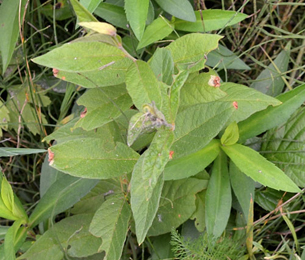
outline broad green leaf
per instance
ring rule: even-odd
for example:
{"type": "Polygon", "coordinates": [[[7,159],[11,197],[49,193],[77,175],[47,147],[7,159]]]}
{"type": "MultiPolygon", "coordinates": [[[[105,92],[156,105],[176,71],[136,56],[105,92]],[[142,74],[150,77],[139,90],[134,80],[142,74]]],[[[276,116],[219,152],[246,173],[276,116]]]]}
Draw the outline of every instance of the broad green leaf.
{"type": "Polygon", "coordinates": [[[8,129],[8,122],[10,122],[9,111],[6,107],[1,101],[0,99],[0,122],[1,120],[0,124],[0,137],[2,137],[2,131],[1,129],[6,130],[8,129]]]}
{"type": "Polygon", "coordinates": [[[93,13],[97,7],[103,0],[80,0],[80,4],[81,4],[91,13],[93,13]]]}
{"type": "Polygon", "coordinates": [[[17,148],[7,147],[3,147],[1,148],[0,149],[0,157],[8,157],[20,155],[34,154],[39,153],[43,153],[47,151],[43,149],[39,149],[23,148],[17,148]]]}
{"type": "Polygon", "coordinates": [[[5,236],[5,235],[10,227],[8,226],[0,226],[0,240],[3,240],[5,236]]]}
{"type": "Polygon", "coordinates": [[[211,67],[215,67],[215,66],[220,69],[227,69],[246,70],[250,70],[250,67],[243,62],[239,57],[227,48],[219,44],[218,49],[214,50],[208,54],[208,58],[206,64],[211,67]]]}
{"type": "Polygon", "coordinates": [[[238,126],[236,122],[232,122],[225,130],[224,134],[222,136],[220,141],[222,145],[227,146],[233,145],[234,144],[238,141],[239,137],[239,131],[238,126]]]}
{"type": "Polygon", "coordinates": [[[86,28],[96,32],[100,34],[104,34],[112,36],[114,36],[116,35],[116,31],[115,26],[114,28],[111,24],[100,22],[80,22],[79,25],[86,28]]]}
{"type": "Polygon", "coordinates": [[[74,128],[81,127],[87,131],[96,128],[100,127],[109,122],[113,120],[122,114],[127,109],[132,106],[132,102],[130,97],[127,92],[125,85],[116,86],[101,88],[90,89],[81,96],[77,101],[78,104],[86,107],[86,114],[75,124],[74,128]]]}
{"type": "Polygon", "coordinates": [[[14,260],[16,259],[15,254],[15,249],[14,247],[17,235],[17,233],[21,225],[24,224],[22,220],[16,220],[11,227],[10,227],[5,236],[4,248],[5,258],[7,260],[14,260]]]}
{"type": "Polygon", "coordinates": [[[21,22],[23,19],[24,9],[27,2],[26,0],[12,0],[8,1],[2,1],[0,8],[0,35],[3,35],[0,39],[0,51],[2,59],[2,73],[4,74],[11,60],[19,35],[19,10],[21,15],[20,20],[21,22]],[[19,8],[20,3],[21,4],[20,11],[19,8]]]}
{"type": "MultiPolygon", "coordinates": [[[[103,240],[94,236],[89,231],[89,225],[93,215],[91,214],[79,214],[81,215],[69,216],[57,223],[42,235],[31,247],[25,254],[21,255],[18,259],[37,260],[45,259],[60,260],[64,258],[65,251],[69,257],[86,257],[98,253],[98,249],[103,240]]],[[[102,255],[100,259],[103,259],[102,255]]]]}
{"type": "Polygon", "coordinates": [[[187,178],[194,175],[203,170],[217,157],[220,151],[219,145],[219,141],[213,139],[207,146],[200,150],[196,152],[175,160],[175,154],[172,154],[173,160],[169,161],[166,166],[164,170],[164,180],[174,180],[187,178]]]}
{"type": "Polygon", "coordinates": [[[272,97],[263,94],[253,89],[247,87],[243,85],[231,83],[223,83],[220,88],[228,94],[219,101],[237,102],[238,107],[233,115],[230,119],[230,122],[236,121],[237,122],[244,120],[256,112],[264,109],[271,105],[276,107],[282,103],[280,101],[272,97]]]}
{"type": "Polygon", "coordinates": [[[305,112],[304,107],[300,107],[294,114],[293,113],[287,123],[280,125],[276,128],[269,130],[263,139],[263,143],[261,149],[264,156],[270,161],[274,163],[288,175],[298,186],[303,187],[305,186],[304,166],[305,164],[305,112]]]}
{"type": "Polygon", "coordinates": [[[117,27],[119,27],[123,29],[128,29],[127,27],[128,23],[125,12],[123,7],[118,6],[107,2],[108,3],[100,3],[98,7],[96,8],[95,13],[95,14],[108,22],[113,25],[117,27]]]}
{"type": "Polygon", "coordinates": [[[174,28],[171,23],[170,21],[169,21],[165,18],[161,16],[156,19],[149,25],[147,27],[136,49],[140,49],[149,45],[168,36],[172,32],[174,28]]]}
{"type": "Polygon", "coordinates": [[[250,87],[255,89],[263,93],[271,96],[275,96],[279,95],[282,91],[284,87],[285,83],[282,77],[284,77],[287,70],[290,59],[290,54],[291,42],[288,43],[284,50],[282,50],[280,54],[278,54],[276,58],[267,68],[262,71],[255,81],[252,83],[250,87]]]}
{"type": "Polygon", "coordinates": [[[232,199],[230,183],[229,175],[227,165],[227,159],[226,155],[222,152],[220,152],[213,165],[211,177],[208,183],[206,194],[206,223],[207,233],[212,236],[217,238],[221,236],[226,227],[230,215],[232,199]]]}
{"type": "Polygon", "coordinates": [[[149,64],[155,75],[158,80],[163,82],[167,84],[167,85],[171,85],[173,80],[174,72],[174,63],[170,51],[164,48],[157,48],[152,57],[149,61],[149,64]]]}
{"type": "Polygon", "coordinates": [[[59,71],[56,75],[57,78],[79,85],[86,88],[95,88],[99,87],[112,86],[121,84],[125,82],[125,75],[127,70],[132,63],[132,59],[126,57],[114,63],[110,63],[101,69],[103,70],[98,69],[90,71],[83,72],[81,73],[77,72],[59,71]]]}
{"type": "Polygon", "coordinates": [[[60,213],[73,206],[78,200],[84,196],[97,184],[97,180],[91,180],[73,177],[69,175],[63,175],[54,182],[47,191],[36,206],[29,219],[29,226],[33,227],[43,221],[60,213]]]}
{"type": "Polygon", "coordinates": [[[105,179],[119,176],[131,172],[139,156],[136,152],[124,144],[119,142],[115,143],[110,140],[104,140],[101,138],[82,138],[75,140],[71,140],[51,147],[50,149],[53,154],[54,152],[54,159],[50,162],[51,166],[59,170],[78,177],[94,179],[105,179]]]}
{"type": "Polygon", "coordinates": [[[170,14],[176,17],[187,21],[194,22],[196,21],[196,19],[194,11],[192,6],[189,1],[185,0],[156,0],[157,4],[165,11],[170,14]]]}
{"type": "Polygon", "coordinates": [[[71,210],[72,215],[73,214],[81,214],[90,213],[94,214],[100,207],[104,202],[113,196],[118,195],[122,195],[122,182],[118,179],[120,178],[113,178],[111,179],[98,181],[100,182],[85,196],[77,203],[75,204],[71,210]]]}
{"type": "Polygon", "coordinates": [[[174,259],[174,255],[172,249],[171,242],[170,244],[171,238],[171,234],[169,233],[167,234],[161,235],[152,240],[152,245],[151,260],[170,259],[174,259]]]}
{"type": "Polygon", "coordinates": [[[143,105],[150,104],[154,101],[157,108],[160,109],[161,105],[161,92],[159,87],[159,83],[153,72],[147,63],[141,60],[137,60],[130,66],[127,72],[126,79],[126,84],[127,90],[133,101],[136,107],[140,110],[142,110],[143,105]]]}
{"type": "Polygon", "coordinates": [[[143,35],[147,18],[149,5],[149,0],[125,0],[125,6],[124,6],[127,18],[134,33],[138,40],[142,40],[141,39],[143,35]]]}
{"type": "Polygon", "coordinates": [[[201,180],[194,178],[189,178],[189,179],[174,181],[169,181],[164,183],[159,206],[158,210],[151,227],[148,232],[147,236],[155,236],[166,233],[170,232],[173,228],[177,228],[179,226],[191,217],[194,212],[196,208],[195,202],[196,198],[194,195],[200,191],[206,189],[208,182],[207,180],[201,180]]]}
{"type": "Polygon", "coordinates": [[[247,222],[249,213],[250,207],[250,200],[253,199],[254,201],[255,189],[255,184],[253,180],[240,171],[236,165],[231,161],[230,162],[230,171],[229,169],[231,185],[235,195],[242,209],[244,216],[244,218],[247,222]]]}
{"type": "Polygon", "coordinates": [[[150,147],[141,155],[134,168],[132,175],[130,184],[131,200],[131,206],[135,223],[136,232],[138,243],[141,244],[144,240],[149,228],[150,228],[159,206],[159,202],[163,185],[163,177],[162,173],[167,162],[168,162],[170,149],[173,139],[173,133],[168,130],[159,130],[155,135],[150,147]]]}
{"type": "Polygon", "coordinates": [[[104,250],[106,255],[104,259],[115,260],[120,260],[124,244],[129,226],[129,221],[131,217],[131,212],[130,207],[124,197],[115,196],[106,200],[96,212],[91,222],[89,230],[94,236],[102,238],[102,244],[99,248],[99,251],[104,250]]]}
{"type": "Polygon", "coordinates": [[[213,102],[209,103],[205,103],[199,104],[186,108],[181,112],[177,115],[174,133],[175,139],[171,149],[174,153],[175,158],[179,158],[198,151],[205,147],[221,130],[224,126],[235,110],[232,104],[228,103],[220,102],[213,102]]]}
{"type": "Polygon", "coordinates": [[[121,42],[122,41],[119,35],[117,35],[114,37],[111,36],[106,34],[94,33],[89,33],[83,37],[78,38],[72,41],[71,42],[71,43],[78,42],[101,42],[109,44],[113,46],[117,46],[119,42],[121,42]]]}
{"type": "Polygon", "coordinates": [[[228,94],[222,90],[222,88],[211,86],[210,80],[217,76],[216,72],[210,69],[210,71],[206,73],[199,73],[201,74],[195,73],[191,74],[183,86],[181,90],[181,99],[180,104],[181,102],[180,108],[179,106],[180,111],[189,106],[216,101],[226,96],[228,94]]]}
{"type": "Polygon", "coordinates": [[[70,4],[71,3],[74,10],[74,12],[75,12],[79,22],[97,22],[97,20],[82,4],[76,0],[70,0],[70,4]]]}
{"type": "Polygon", "coordinates": [[[60,71],[61,70],[68,72],[81,72],[97,70],[102,70],[107,67],[111,66],[122,60],[126,55],[123,51],[118,48],[102,42],[82,42],[78,41],[73,43],[64,44],[63,46],[56,48],[49,52],[43,55],[33,59],[33,62],[37,63],[44,66],[55,68],[60,71]]]}
{"type": "Polygon", "coordinates": [[[292,90],[277,96],[277,99],[283,103],[279,106],[273,107],[269,107],[264,110],[254,114],[246,120],[239,123],[240,135],[240,141],[241,143],[245,141],[249,138],[253,137],[262,133],[267,130],[277,126],[287,121],[288,119],[295,110],[302,105],[305,100],[305,84],[304,84],[292,90]]]}
{"type": "Polygon", "coordinates": [[[277,190],[281,190],[291,192],[300,192],[300,190],[294,182],[281,170],[272,163],[268,161],[262,156],[257,152],[250,148],[239,144],[235,144],[230,146],[221,146],[222,150],[227,154],[234,163],[240,170],[242,172],[254,180],[260,183],[265,186],[273,188],[277,190]]]}
{"type": "Polygon", "coordinates": [[[211,51],[217,48],[218,42],[222,37],[217,35],[207,34],[191,33],[179,38],[168,46],[165,48],[170,50],[172,54],[174,61],[176,67],[180,70],[189,70],[189,72],[193,72],[198,71],[204,67],[206,60],[206,55],[211,51]]]}
{"type": "MultiPolygon", "coordinates": [[[[176,19],[174,24],[176,30],[191,32],[208,32],[214,30],[218,30],[235,24],[247,18],[248,15],[232,11],[224,10],[211,9],[205,10],[195,11],[196,21],[190,22],[176,19]]],[[[181,17],[176,16],[179,18],[181,17]]]]}

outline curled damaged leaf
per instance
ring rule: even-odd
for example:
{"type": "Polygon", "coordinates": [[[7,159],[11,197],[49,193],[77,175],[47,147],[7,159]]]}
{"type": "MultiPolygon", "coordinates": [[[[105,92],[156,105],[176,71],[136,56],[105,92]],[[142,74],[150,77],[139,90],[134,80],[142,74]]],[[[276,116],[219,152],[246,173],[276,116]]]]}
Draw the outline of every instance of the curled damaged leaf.
{"type": "Polygon", "coordinates": [[[48,152],[48,156],[49,158],[48,159],[49,165],[52,165],[54,161],[53,158],[54,160],[54,154],[50,149],[49,147],[48,152]]]}
{"type": "Polygon", "coordinates": [[[87,113],[87,108],[85,107],[84,111],[81,112],[80,117],[80,118],[84,118],[87,113]]]}
{"type": "Polygon", "coordinates": [[[53,68],[53,73],[54,77],[57,77],[59,72],[59,70],[55,68],[53,68]]]}
{"type": "Polygon", "coordinates": [[[220,87],[221,83],[220,85],[220,78],[219,76],[211,75],[209,81],[208,80],[208,85],[212,86],[213,87],[220,87]]]}
{"type": "Polygon", "coordinates": [[[114,27],[110,24],[102,22],[82,22],[78,24],[81,25],[81,26],[94,31],[101,34],[106,34],[111,36],[115,36],[116,35],[116,31],[115,27],[114,27]]]}

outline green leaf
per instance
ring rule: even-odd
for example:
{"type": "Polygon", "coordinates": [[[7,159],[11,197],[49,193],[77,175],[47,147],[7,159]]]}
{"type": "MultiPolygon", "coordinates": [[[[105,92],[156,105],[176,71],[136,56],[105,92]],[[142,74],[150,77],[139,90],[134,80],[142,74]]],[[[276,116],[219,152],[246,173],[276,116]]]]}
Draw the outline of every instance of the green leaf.
{"type": "Polygon", "coordinates": [[[89,192],[96,184],[98,180],[91,180],[73,177],[69,175],[63,175],[54,182],[47,191],[36,206],[29,219],[29,226],[33,227],[43,221],[62,212],[71,207],[81,198],[89,192]]]}
{"type": "Polygon", "coordinates": [[[224,10],[211,9],[205,10],[195,11],[196,21],[189,21],[191,22],[181,20],[176,18],[174,25],[176,30],[191,32],[208,32],[213,30],[217,30],[225,28],[226,26],[230,26],[235,24],[247,18],[248,15],[232,11],[224,10]]]}
{"type": "Polygon", "coordinates": [[[5,235],[10,227],[8,226],[0,226],[0,240],[3,240],[5,236],[5,235]]]}
{"type": "Polygon", "coordinates": [[[103,34],[111,36],[116,36],[117,31],[116,31],[115,27],[114,27],[110,24],[102,22],[80,22],[79,25],[83,27],[98,33],[101,34],[103,34]]]}
{"type": "Polygon", "coordinates": [[[98,21],[83,5],[76,0],[70,0],[70,4],[71,3],[74,10],[74,12],[75,12],[79,22],[96,22],[98,21]]]}
{"type": "MultiPolygon", "coordinates": [[[[60,260],[64,258],[64,252],[70,257],[86,257],[98,253],[98,249],[102,241],[101,239],[94,236],[88,230],[92,218],[92,214],[82,214],[73,216],[67,217],[56,224],[43,234],[30,248],[25,254],[21,255],[18,259],[37,260],[45,259],[60,260]]],[[[102,255],[99,259],[103,259],[102,255]]]]}
{"type": "Polygon", "coordinates": [[[208,54],[208,58],[206,64],[211,67],[215,67],[215,66],[220,69],[227,69],[246,70],[250,70],[250,67],[243,62],[239,57],[227,48],[219,44],[218,49],[212,51],[208,54]]]}
{"type": "Polygon", "coordinates": [[[192,106],[185,108],[182,112],[178,113],[176,121],[174,133],[175,135],[175,140],[171,148],[172,151],[174,151],[175,158],[179,158],[198,151],[205,147],[221,130],[231,116],[235,109],[232,104],[228,103],[220,102],[212,102],[210,103],[204,103],[192,106]]]}
{"type": "Polygon", "coordinates": [[[17,235],[17,233],[20,227],[23,223],[23,221],[21,220],[16,220],[11,227],[10,227],[5,236],[4,248],[5,258],[7,260],[14,260],[16,259],[15,254],[15,249],[14,247],[17,235]]]}
{"type": "Polygon", "coordinates": [[[101,70],[105,67],[108,67],[123,59],[126,55],[123,51],[118,48],[102,42],[82,42],[79,41],[65,44],[63,46],[56,48],[49,52],[32,60],[34,62],[41,65],[69,72],[82,72],[96,70],[101,70]]]}
{"type": "Polygon", "coordinates": [[[162,173],[167,162],[168,162],[170,149],[173,139],[173,133],[170,131],[161,129],[156,134],[149,148],[141,155],[134,168],[132,175],[130,184],[131,200],[131,206],[135,222],[136,233],[138,242],[140,244],[144,241],[146,234],[152,223],[157,211],[163,185],[163,177],[162,173]]]}
{"type": "Polygon", "coordinates": [[[111,140],[104,140],[101,138],[93,138],[90,137],[86,138],[80,138],[76,140],[71,140],[51,147],[50,149],[53,154],[54,152],[54,158],[50,163],[54,168],[77,177],[99,179],[105,179],[119,176],[131,172],[139,156],[136,152],[124,144],[119,142],[115,143],[111,140]]]}
{"type": "Polygon", "coordinates": [[[167,234],[161,235],[153,239],[152,247],[153,249],[151,253],[151,260],[170,259],[174,259],[174,255],[172,251],[172,247],[170,243],[171,239],[171,234],[169,233],[167,234]]]}
{"type": "Polygon", "coordinates": [[[196,229],[200,232],[204,232],[206,228],[205,221],[206,223],[205,217],[206,211],[205,200],[206,202],[205,196],[206,198],[206,190],[204,190],[196,194],[196,209],[191,218],[193,221],[194,219],[196,229]]]}
{"type": "Polygon", "coordinates": [[[23,148],[17,148],[7,147],[3,147],[1,148],[0,149],[0,157],[8,157],[20,155],[34,154],[39,153],[43,153],[47,151],[43,149],[39,149],[23,148]]]}
{"type": "Polygon", "coordinates": [[[137,47],[137,50],[145,47],[151,44],[168,36],[173,31],[174,27],[172,26],[170,21],[169,21],[165,18],[161,16],[156,19],[149,25],[147,27],[137,47]]]}
{"type": "Polygon", "coordinates": [[[140,110],[142,110],[142,106],[154,102],[157,108],[161,108],[161,93],[158,81],[153,72],[147,63],[141,60],[137,60],[130,66],[127,72],[126,79],[126,84],[127,90],[133,101],[136,107],[140,110]]]}
{"type": "MultiPolygon", "coordinates": [[[[255,194],[255,202],[261,207],[267,211],[271,211],[275,209],[277,207],[280,200],[283,200],[284,203],[286,200],[291,198],[292,197],[288,195],[290,194],[286,194],[286,196],[282,196],[284,195],[284,192],[275,190],[270,188],[268,188],[261,190],[257,190],[255,194]]],[[[292,207],[291,210],[293,210],[292,207]]]]}
{"type": "Polygon", "coordinates": [[[232,122],[225,130],[224,134],[222,136],[220,141],[222,145],[227,146],[233,145],[234,144],[238,141],[239,137],[239,131],[238,126],[236,122],[232,122]]]}
{"type": "Polygon", "coordinates": [[[264,137],[261,149],[263,154],[269,161],[273,162],[289,176],[297,185],[301,187],[305,186],[304,168],[305,162],[305,153],[304,155],[305,147],[305,110],[303,106],[294,113],[286,123],[268,131],[264,137]]]}
{"type": "Polygon", "coordinates": [[[244,120],[256,112],[264,109],[271,105],[276,107],[282,103],[278,100],[269,96],[265,95],[260,92],[253,89],[247,87],[243,85],[231,83],[223,83],[220,88],[228,94],[219,101],[227,101],[231,103],[236,102],[238,107],[233,115],[234,116],[230,118],[230,122],[236,121],[237,122],[244,120]]]}
{"type": "Polygon", "coordinates": [[[121,256],[124,244],[129,226],[129,221],[131,217],[131,212],[130,207],[124,197],[116,196],[106,200],[96,212],[91,222],[89,230],[94,236],[102,238],[102,244],[99,249],[99,251],[104,250],[106,254],[105,259],[117,260],[121,259],[121,256]]]}
{"type": "Polygon", "coordinates": [[[185,0],[156,0],[157,4],[165,11],[170,14],[176,17],[187,21],[194,22],[196,21],[196,19],[193,8],[189,1],[185,0]]]}
{"type": "Polygon", "coordinates": [[[231,161],[230,162],[230,179],[232,188],[237,199],[242,209],[244,216],[244,218],[247,222],[250,209],[250,200],[253,199],[254,201],[255,189],[255,184],[253,180],[240,171],[236,165],[231,161]]]}
{"type": "Polygon", "coordinates": [[[290,54],[291,42],[288,42],[287,47],[278,54],[276,58],[267,68],[263,70],[257,78],[251,85],[250,87],[262,92],[263,93],[271,96],[275,96],[279,95],[282,91],[284,87],[285,83],[282,77],[284,77],[287,70],[290,59],[290,54]]]}
{"type": "Polygon", "coordinates": [[[211,102],[218,100],[226,96],[228,94],[220,89],[222,88],[212,86],[210,82],[213,77],[218,77],[215,71],[211,70],[207,73],[194,73],[189,76],[181,90],[181,99],[180,104],[181,102],[180,108],[179,106],[180,111],[187,107],[199,104],[211,102]]]}
{"type": "Polygon", "coordinates": [[[260,134],[267,130],[277,126],[287,121],[288,119],[295,110],[302,105],[305,100],[305,84],[304,84],[292,90],[277,96],[277,99],[283,103],[280,106],[270,107],[264,110],[254,114],[246,120],[239,123],[240,135],[240,142],[243,142],[250,138],[260,134]]]}
{"type": "Polygon", "coordinates": [[[148,10],[149,4],[149,0],[125,0],[125,10],[127,18],[134,33],[138,40],[141,40],[142,37],[144,32],[146,20],[147,20],[148,10]]]}
{"type": "Polygon", "coordinates": [[[96,8],[95,13],[98,16],[117,27],[119,27],[126,30],[128,22],[125,13],[124,8],[107,2],[108,3],[100,3],[98,7],[96,8]]]}
{"type": "Polygon", "coordinates": [[[14,196],[13,191],[10,185],[5,177],[2,178],[1,187],[1,196],[2,200],[7,208],[8,209],[12,212],[13,210],[14,200],[14,196]]]}
{"type": "Polygon", "coordinates": [[[8,129],[8,122],[10,122],[9,111],[6,107],[1,101],[0,99],[0,120],[1,118],[0,126],[0,137],[2,137],[2,131],[1,129],[6,130],[8,129]]]}
{"type": "Polygon", "coordinates": [[[220,151],[219,144],[219,140],[212,140],[207,146],[200,150],[194,153],[188,155],[179,159],[175,159],[175,154],[173,154],[173,160],[169,161],[166,166],[164,170],[164,180],[174,180],[187,178],[194,175],[203,170],[217,157],[220,151]]]}
{"type": "Polygon", "coordinates": [[[71,210],[72,215],[73,214],[83,214],[90,213],[94,214],[100,207],[104,202],[113,196],[117,195],[121,195],[122,197],[122,184],[120,178],[115,178],[111,179],[98,181],[100,182],[85,196],[78,202],[75,204],[71,210]]]}
{"type": "Polygon", "coordinates": [[[206,195],[206,223],[207,233],[212,236],[217,238],[221,236],[226,227],[230,215],[232,199],[231,191],[230,182],[227,165],[227,156],[222,152],[220,152],[213,165],[211,176],[208,185],[206,195]]]}
{"type": "Polygon", "coordinates": [[[198,71],[204,67],[206,60],[206,55],[211,51],[217,48],[218,42],[222,37],[217,35],[207,34],[191,33],[179,38],[168,46],[165,48],[170,50],[172,54],[174,61],[176,67],[180,70],[189,70],[189,72],[193,72],[198,71]]]}
{"type": "Polygon", "coordinates": [[[81,4],[91,13],[93,13],[97,7],[103,0],[80,0],[80,4],[81,4]]]}
{"type": "Polygon", "coordinates": [[[96,128],[100,127],[109,122],[120,116],[122,112],[126,110],[132,106],[132,101],[130,97],[127,92],[125,85],[119,85],[117,86],[91,89],[85,92],[77,101],[78,104],[86,107],[87,111],[85,115],[75,124],[74,128],[81,127],[87,131],[96,128]]]}
{"type": "Polygon", "coordinates": [[[155,75],[155,76],[158,80],[163,82],[167,84],[167,85],[171,85],[173,80],[174,72],[174,62],[170,51],[164,48],[157,48],[152,57],[149,61],[149,64],[155,75]]]}
{"type": "Polygon", "coordinates": [[[12,58],[13,54],[19,35],[19,10],[21,15],[20,21],[24,21],[23,20],[24,9],[27,2],[26,0],[18,1],[20,0],[12,0],[8,1],[3,1],[0,7],[0,35],[3,35],[0,39],[0,50],[2,58],[2,64],[3,68],[2,70],[3,74],[4,74],[12,58]],[[20,3],[21,4],[20,11],[19,8],[20,3]]]}
{"type": "Polygon", "coordinates": [[[200,191],[207,188],[208,180],[201,180],[194,178],[190,178],[185,180],[171,181],[165,182],[162,192],[159,206],[158,210],[151,227],[148,232],[147,236],[155,236],[166,233],[170,232],[173,228],[177,228],[179,226],[191,217],[194,212],[196,208],[195,202],[196,198],[194,195],[200,191]]]}
{"type": "Polygon", "coordinates": [[[265,186],[280,190],[291,192],[300,192],[300,190],[294,182],[281,170],[272,163],[268,161],[262,156],[257,152],[252,149],[239,144],[235,144],[230,146],[221,146],[222,150],[226,153],[240,170],[249,177],[265,186]]]}

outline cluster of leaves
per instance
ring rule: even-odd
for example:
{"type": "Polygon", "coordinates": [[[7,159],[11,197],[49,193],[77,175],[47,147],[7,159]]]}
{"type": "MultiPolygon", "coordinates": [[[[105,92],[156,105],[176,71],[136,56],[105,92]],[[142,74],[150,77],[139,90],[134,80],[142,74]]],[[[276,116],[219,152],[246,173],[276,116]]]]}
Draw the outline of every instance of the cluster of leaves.
{"type": "MultiPolygon", "coordinates": [[[[51,147],[42,169],[40,191],[41,199],[28,218],[6,180],[2,179],[1,193],[2,207],[7,213],[1,217],[15,221],[12,227],[6,232],[4,245],[0,249],[4,259],[11,259],[26,238],[26,232],[42,222],[41,231],[48,229],[19,259],[40,259],[48,257],[53,259],[91,257],[95,259],[120,259],[127,250],[126,237],[135,234],[138,244],[148,241],[150,237],[155,237],[152,248],[163,253],[169,247],[157,241],[192,218],[197,232],[206,232],[204,236],[218,240],[228,226],[233,199],[232,188],[241,213],[240,226],[248,222],[247,239],[248,258],[253,257],[252,239],[253,205],[255,182],[273,189],[291,192],[299,192],[304,180],[298,172],[300,167],[289,167],[288,176],[285,166],[299,158],[277,158],[278,154],[302,150],[303,127],[294,129],[295,122],[302,122],[303,110],[299,108],[305,99],[305,84],[281,95],[284,84],[275,81],[273,88],[263,87],[259,93],[261,85],[248,87],[228,82],[222,83],[216,71],[206,65],[236,66],[243,70],[249,68],[235,56],[219,65],[220,56],[225,56],[229,51],[219,44],[220,36],[193,32],[214,30],[237,23],[247,17],[238,13],[218,10],[194,11],[188,1],[181,1],[177,6],[170,1],[156,1],[162,9],[173,16],[171,22],[162,16],[154,19],[155,10],[149,1],[123,1],[125,12],[122,6],[100,1],[88,1],[87,9],[75,0],[70,0],[80,25],[86,29],[86,35],[52,50],[46,54],[33,59],[35,63],[52,68],[55,77],[86,88],[85,92],[76,102],[84,110],[69,116],[74,118],[43,139],[49,143],[56,139],[56,144],[51,147]],[[261,134],[274,127],[278,127],[267,132],[262,151],[275,151],[265,157],[278,164],[276,166],[247,145],[247,140],[261,134]],[[143,53],[142,48],[165,37],[171,38],[171,43],[165,47],[155,49],[147,61],[138,59],[143,53]],[[99,22],[90,13],[94,12],[105,20],[125,29],[128,22],[137,39],[128,37],[121,38],[113,25],[99,22]],[[70,215],[47,229],[47,220],[72,207],[70,215]],[[115,18],[104,10],[124,15],[126,21],[115,18]],[[170,34],[179,31],[186,31],[190,33],[180,37],[170,34]],[[202,27],[201,14],[207,20],[202,27]],[[137,41],[137,50],[133,51],[131,47],[137,41]],[[282,140],[274,143],[274,136],[282,140]],[[213,19],[220,16],[217,24],[213,19]],[[210,165],[210,174],[205,170],[210,165]],[[282,141],[287,138],[290,142],[282,141]]],[[[261,76],[271,72],[271,77],[278,79],[281,75],[270,66],[261,76]]],[[[2,156],[11,156],[20,150],[1,149],[2,156]]],[[[221,253],[232,246],[230,242],[214,244],[223,246],[221,253]]],[[[43,96],[36,95],[43,104],[48,105],[50,101],[43,96]]],[[[34,98],[28,98],[24,95],[21,99],[27,102],[37,104],[34,98]]],[[[211,245],[207,249],[212,255],[220,252],[211,245]]],[[[287,57],[289,45],[281,56],[287,57]]],[[[25,153],[40,152],[26,149],[25,153]]],[[[202,236],[198,244],[206,240],[202,236]]],[[[174,235],[173,242],[179,238],[174,235]]]]}

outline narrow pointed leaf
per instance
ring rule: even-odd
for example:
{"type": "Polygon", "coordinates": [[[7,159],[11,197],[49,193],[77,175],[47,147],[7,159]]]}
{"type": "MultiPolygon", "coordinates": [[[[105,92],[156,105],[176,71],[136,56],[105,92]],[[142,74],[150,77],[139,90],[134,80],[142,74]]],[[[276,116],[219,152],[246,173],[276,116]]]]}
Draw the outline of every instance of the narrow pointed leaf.
{"type": "Polygon", "coordinates": [[[175,160],[175,154],[173,154],[173,160],[169,161],[166,166],[164,170],[164,180],[174,180],[187,178],[194,175],[203,170],[210,164],[213,162],[218,155],[220,151],[219,142],[218,140],[212,140],[207,146],[200,150],[196,152],[175,160]]]}
{"type": "Polygon", "coordinates": [[[229,175],[227,165],[227,156],[222,152],[220,152],[213,165],[211,176],[208,185],[206,195],[206,223],[207,233],[212,236],[217,238],[221,236],[226,227],[228,220],[230,216],[231,206],[232,201],[231,190],[229,175]]]}
{"type": "Polygon", "coordinates": [[[127,18],[134,33],[138,40],[142,40],[141,39],[143,35],[147,18],[149,5],[149,0],[125,0],[125,6],[124,6],[127,18]]]}
{"type": "Polygon", "coordinates": [[[170,147],[173,140],[173,133],[168,130],[159,130],[156,134],[149,148],[141,155],[134,168],[132,175],[130,187],[131,187],[131,206],[134,218],[137,238],[139,245],[143,242],[156,214],[159,204],[159,202],[163,185],[163,177],[162,172],[169,158],[170,147]]]}
{"type": "Polygon", "coordinates": [[[97,22],[97,20],[83,5],[76,0],[70,0],[70,1],[75,12],[79,22],[97,22]]]}
{"type": "Polygon", "coordinates": [[[168,36],[174,29],[174,27],[172,26],[170,21],[163,17],[159,17],[153,21],[150,25],[148,25],[136,49],[140,49],[149,45],[168,36]]]}
{"type": "Polygon", "coordinates": [[[231,159],[240,170],[255,181],[261,183],[262,185],[270,187],[274,189],[292,192],[300,192],[300,190],[296,184],[281,170],[272,163],[268,161],[262,156],[257,152],[250,148],[239,144],[235,144],[230,146],[221,146],[221,148],[231,159]]]}
{"type": "Polygon", "coordinates": [[[267,130],[277,126],[287,121],[291,115],[305,100],[305,84],[304,84],[292,90],[277,96],[277,99],[283,103],[280,106],[270,107],[264,110],[254,114],[246,120],[239,123],[240,135],[240,141],[241,143],[245,141],[249,138],[253,137],[262,133],[267,130]]]}
{"type": "Polygon", "coordinates": [[[176,17],[187,21],[194,22],[196,21],[196,19],[193,8],[189,1],[187,0],[156,0],[157,3],[163,10],[176,17]]]}
{"type": "Polygon", "coordinates": [[[91,222],[89,230],[94,236],[102,238],[102,244],[99,249],[99,251],[105,251],[105,259],[114,260],[120,260],[129,225],[129,221],[131,217],[131,212],[130,207],[124,197],[119,197],[115,196],[110,198],[106,200],[96,212],[91,222]]]}
{"type": "Polygon", "coordinates": [[[5,147],[1,147],[0,150],[0,157],[8,157],[20,155],[34,154],[39,153],[43,153],[47,151],[43,149],[39,149],[23,148],[17,148],[5,147]]]}
{"type": "Polygon", "coordinates": [[[192,22],[184,21],[176,18],[174,25],[176,30],[191,32],[208,32],[214,30],[218,30],[235,24],[243,20],[248,17],[246,14],[238,13],[234,11],[222,10],[212,9],[208,9],[210,10],[205,10],[195,11],[196,21],[192,22]]]}

